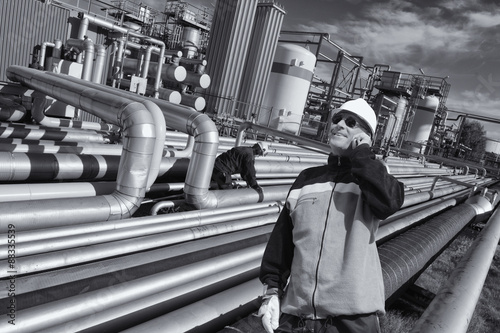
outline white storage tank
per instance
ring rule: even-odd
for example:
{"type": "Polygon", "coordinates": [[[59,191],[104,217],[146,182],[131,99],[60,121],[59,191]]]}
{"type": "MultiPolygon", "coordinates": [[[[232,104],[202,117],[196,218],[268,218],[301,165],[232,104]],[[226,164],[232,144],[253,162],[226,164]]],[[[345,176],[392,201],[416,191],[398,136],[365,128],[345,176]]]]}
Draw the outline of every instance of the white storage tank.
{"type": "Polygon", "coordinates": [[[298,133],[315,67],[316,62],[316,58],[314,54],[305,48],[295,44],[283,43],[279,43],[277,47],[268,83],[268,88],[265,94],[261,111],[258,118],[258,123],[273,128],[286,132],[294,134],[298,133]]]}
{"type": "MultiPolygon", "coordinates": [[[[429,138],[432,128],[436,112],[439,106],[439,99],[433,95],[425,97],[423,101],[420,101],[416,108],[414,117],[409,133],[407,137],[407,141],[421,143],[425,143],[429,138]]],[[[420,151],[417,148],[416,151],[420,151]]]]}

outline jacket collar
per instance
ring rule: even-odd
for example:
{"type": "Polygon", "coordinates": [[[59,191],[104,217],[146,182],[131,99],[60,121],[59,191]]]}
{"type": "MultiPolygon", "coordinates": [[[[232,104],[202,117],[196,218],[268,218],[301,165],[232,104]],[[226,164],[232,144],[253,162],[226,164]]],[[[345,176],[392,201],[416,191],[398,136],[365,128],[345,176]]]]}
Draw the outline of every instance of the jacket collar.
{"type": "Polygon", "coordinates": [[[328,158],[328,165],[331,167],[346,166],[350,166],[351,164],[350,159],[347,157],[340,156],[334,155],[331,152],[328,158]]]}

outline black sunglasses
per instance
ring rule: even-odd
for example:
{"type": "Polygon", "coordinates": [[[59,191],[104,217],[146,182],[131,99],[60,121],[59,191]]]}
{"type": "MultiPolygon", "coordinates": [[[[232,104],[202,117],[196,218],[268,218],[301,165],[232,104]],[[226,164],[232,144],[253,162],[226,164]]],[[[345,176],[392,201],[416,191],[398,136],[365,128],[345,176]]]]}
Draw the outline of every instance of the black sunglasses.
{"type": "Polygon", "coordinates": [[[345,124],[350,128],[355,128],[357,125],[358,124],[356,119],[349,115],[348,115],[337,114],[332,117],[332,122],[333,124],[337,124],[342,120],[344,120],[345,124]]]}

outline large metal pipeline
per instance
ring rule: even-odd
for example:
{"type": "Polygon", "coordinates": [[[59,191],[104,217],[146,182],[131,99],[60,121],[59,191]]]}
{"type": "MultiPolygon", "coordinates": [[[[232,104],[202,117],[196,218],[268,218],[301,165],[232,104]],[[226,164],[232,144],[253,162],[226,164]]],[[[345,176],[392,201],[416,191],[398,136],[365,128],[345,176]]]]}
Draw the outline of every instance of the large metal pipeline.
{"type": "MultiPolygon", "coordinates": [[[[218,273],[212,274],[158,293],[129,302],[115,307],[107,308],[87,316],[68,321],[59,325],[38,331],[38,333],[62,333],[82,331],[91,332],[113,332],[141,323],[146,319],[152,319],[197,299],[222,291],[227,290],[240,283],[246,286],[246,282],[258,274],[261,260],[257,259],[247,263],[229,268],[218,273]]],[[[224,306],[229,310],[240,305],[227,303],[224,306]]],[[[249,296],[254,297],[253,290],[244,291],[249,296]]],[[[172,332],[171,325],[167,325],[168,333],[172,332]]],[[[238,296],[232,299],[238,301],[238,296]]]]}
{"type": "Polygon", "coordinates": [[[109,93],[60,80],[56,77],[47,75],[36,70],[18,66],[12,66],[7,69],[7,75],[11,81],[15,81],[46,94],[61,101],[78,107],[123,128],[124,144],[124,151],[120,161],[116,190],[110,195],[81,199],[73,198],[64,200],[64,204],[59,200],[48,200],[0,204],[3,213],[0,219],[5,220],[14,225],[35,224],[40,220],[50,219],[57,223],[72,220],[76,223],[112,219],[119,219],[131,216],[140,205],[146,190],[151,161],[154,153],[155,131],[155,125],[153,117],[143,104],[129,100],[109,93]]]}
{"type": "Polygon", "coordinates": [[[228,289],[182,308],[173,311],[141,324],[122,331],[124,333],[140,333],[144,332],[153,333],[163,333],[168,326],[168,333],[185,333],[197,327],[200,331],[210,332],[210,322],[246,304],[256,300],[256,295],[262,292],[262,285],[259,279],[255,278],[232,288],[228,289]]]}
{"type": "Polygon", "coordinates": [[[12,325],[5,321],[0,321],[0,331],[6,333],[10,332],[29,331],[45,329],[58,325],[114,307],[145,297],[159,293],[199,279],[261,258],[266,244],[264,244],[247,248],[200,262],[172,269],[168,271],[159,273],[105,288],[85,293],[57,301],[23,310],[16,311],[16,326],[12,325]]]}
{"type": "Polygon", "coordinates": [[[435,297],[415,324],[411,331],[413,333],[465,333],[470,323],[471,318],[479,298],[492,261],[500,239],[500,210],[496,209],[484,228],[476,238],[467,252],[462,258],[451,274],[447,281],[439,289],[435,297]]]}
{"type": "Polygon", "coordinates": [[[382,267],[386,299],[391,300],[398,296],[398,291],[405,284],[426,267],[431,260],[441,252],[449,242],[453,240],[460,231],[479,214],[486,209],[492,209],[491,203],[483,196],[479,200],[470,198],[466,203],[456,206],[433,218],[424,224],[411,229],[393,239],[382,244],[378,249],[382,267]]]}
{"type": "Polygon", "coordinates": [[[46,140],[55,140],[63,142],[84,142],[103,143],[110,142],[110,138],[106,134],[89,131],[85,132],[82,131],[78,132],[70,129],[42,128],[29,127],[25,126],[10,126],[5,123],[0,123],[0,138],[13,138],[29,140],[37,140],[41,139],[46,140]]]}
{"type": "MultiPolygon", "coordinates": [[[[22,257],[16,258],[16,268],[17,274],[31,274],[36,272],[58,268],[109,258],[114,256],[146,250],[158,247],[181,243],[197,239],[248,228],[274,223],[279,215],[270,215],[248,218],[237,221],[224,222],[179,230],[146,236],[135,237],[133,242],[127,239],[104,243],[86,246],[84,251],[80,248],[73,248],[59,251],[49,252],[38,255],[22,257]]],[[[0,260],[0,266],[7,268],[0,272],[0,277],[9,277],[8,260],[0,260]]]]}
{"type": "MultiPolygon", "coordinates": [[[[281,209],[276,206],[262,207],[258,210],[249,210],[223,214],[209,217],[205,217],[202,221],[196,218],[183,220],[182,223],[158,223],[133,227],[121,228],[115,230],[99,231],[79,234],[70,236],[58,237],[56,243],[52,238],[46,239],[38,239],[27,242],[22,241],[22,233],[18,232],[19,236],[16,242],[16,255],[21,257],[73,248],[86,246],[132,238],[159,234],[181,229],[191,228],[235,220],[243,221],[258,216],[273,214],[274,219],[281,209]]],[[[4,259],[8,258],[8,245],[0,245],[0,259],[4,259]]],[[[40,233],[44,232],[41,229],[40,233]]]]}
{"type": "MultiPolygon", "coordinates": [[[[213,257],[224,253],[228,253],[246,247],[263,243],[267,241],[274,225],[265,225],[259,227],[218,235],[212,237],[199,239],[194,242],[185,242],[169,246],[167,252],[163,247],[115,257],[108,259],[75,266],[66,267],[53,271],[40,272],[31,275],[17,276],[17,285],[16,292],[19,308],[27,308],[36,304],[47,303],[51,301],[68,297],[73,295],[75,289],[80,290],[93,281],[93,290],[119,283],[105,278],[121,273],[125,275],[119,280],[122,282],[131,280],[175,267],[213,257]],[[36,300],[38,290],[47,290],[51,288],[57,292],[41,300],[36,300]]],[[[0,299],[7,299],[10,280],[0,280],[0,299]]]]}

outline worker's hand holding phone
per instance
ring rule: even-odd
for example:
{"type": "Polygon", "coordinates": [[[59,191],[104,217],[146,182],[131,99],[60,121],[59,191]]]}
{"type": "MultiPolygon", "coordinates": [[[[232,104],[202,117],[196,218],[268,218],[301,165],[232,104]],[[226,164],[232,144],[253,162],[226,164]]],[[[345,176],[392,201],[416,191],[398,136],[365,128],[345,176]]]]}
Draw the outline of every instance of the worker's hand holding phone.
{"type": "Polygon", "coordinates": [[[365,144],[365,143],[371,146],[371,139],[369,135],[363,132],[354,136],[352,141],[351,142],[351,149],[355,149],[357,147],[361,144],[365,144]]]}

